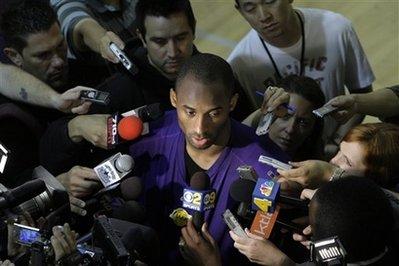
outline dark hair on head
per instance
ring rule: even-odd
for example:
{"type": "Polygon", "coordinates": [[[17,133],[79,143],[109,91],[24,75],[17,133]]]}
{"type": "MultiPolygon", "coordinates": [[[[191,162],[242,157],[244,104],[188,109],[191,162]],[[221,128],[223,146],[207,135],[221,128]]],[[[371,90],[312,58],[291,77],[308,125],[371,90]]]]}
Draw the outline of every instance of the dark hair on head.
{"type": "Polygon", "coordinates": [[[135,7],[137,28],[145,39],[146,31],[144,21],[147,16],[168,17],[173,14],[179,13],[183,13],[186,15],[188,22],[193,34],[195,34],[195,28],[196,22],[192,8],[189,0],[139,0],[135,7]]]}
{"type": "MultiPolygon", "coordinates": [[[[277,86],[283,88],[287,92],[296,94],[302,97],[308,101],[313,105],[313,110],[322,107],[325,103],[325,97],[318,83],[313,79],[309,77],[303,76],[293,75],[289,75],[280,80],[277,86]]],[[[316,119],[314,127],[312,132],[305,142],[298,149],[298,151],[295,157],[295,160],[303,160],[321,158],[323,153],[322,134],[324,124],[322,119],[316,119]]]]}
{"type": "Polygon", "coordinates": [[[176,81],[176,88],[178,88],[179,83],[187,76],[191,76],[202,83],[207,85],[211,85],[217,83],[222,84],[225,90],[225,94],[230,97],[233,95],[234,87],[234,79],[233,72],[229,64],[225,60],[218,56],[211,54],[204,53],[200,53],[193,56],[186,60],[182,66],[177,76],[176,81]]]}
{"type": "Polygon", "coordinates": [[[0,28],[5,40],[5,46],[15,48],[20,54],[27,44],[26,39],[29,34],[33,34],[49,30],[54,23],[57,22],[57,18],[56,14],[50,6],[47,1],[39,0],[25,0],[23,1],[9,1],[11,2],[6,10],[2,12],[0,24],[0,28]]]}
{"type": "Polygon", "coordinates": [[[347,252],[347,262],[354,262],[367,260],[377,256],[383,252],[388,243],[394,224],[392,206],[382,190],[373,182],[367,178],[351,176],[327,183],[318,190],[314,196],[311,203],[312,215],[314,222],[312,226],[313,240],[319,240],[337,235],[347,252]]]}

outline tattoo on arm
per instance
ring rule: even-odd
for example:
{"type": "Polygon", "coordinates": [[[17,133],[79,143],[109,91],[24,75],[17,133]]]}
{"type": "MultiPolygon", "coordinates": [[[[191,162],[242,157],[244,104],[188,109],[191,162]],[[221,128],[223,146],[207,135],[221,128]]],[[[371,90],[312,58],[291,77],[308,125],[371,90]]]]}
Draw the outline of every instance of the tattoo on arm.
{"type": "Polygon", "coordinates": [[[19,94],[23,101],[27,101],[28,99],[28,94],[26,90],[27,89],[21,88],[21,89],[19,94]]]}

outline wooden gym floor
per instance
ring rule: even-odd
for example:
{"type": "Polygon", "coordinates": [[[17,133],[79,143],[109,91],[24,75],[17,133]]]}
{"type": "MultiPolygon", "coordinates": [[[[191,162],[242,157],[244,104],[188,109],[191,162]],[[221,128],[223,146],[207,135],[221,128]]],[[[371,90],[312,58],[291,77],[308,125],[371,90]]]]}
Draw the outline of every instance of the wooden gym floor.
{"type": "MultiPolygon", "coordinates": [[[[364,49],[375,74],[376,80],[373,85],[374,89],[377,89],[392,85],[399,84],[399,0],[315,0],[311,1],[297,0],[292,5],[299,7],[309,7],[327,9],[344,15],[352,21],[361,43],[364,49]]],[[[213,53],[221,56],[226,59],[237,42],[249,31],[250,27],[234,7],[234,0],[191,0],[192,5],[197,19],[197,23],[196,44],[200,51],[213,53]]],[[[367,121],[377,121],[367,117],[367,121]]]]}

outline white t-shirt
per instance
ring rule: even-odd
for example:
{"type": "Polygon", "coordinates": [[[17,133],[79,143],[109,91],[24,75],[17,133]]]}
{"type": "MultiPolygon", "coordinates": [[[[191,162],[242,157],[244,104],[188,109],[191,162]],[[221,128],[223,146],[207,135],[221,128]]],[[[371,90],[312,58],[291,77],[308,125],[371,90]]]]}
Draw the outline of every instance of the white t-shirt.
{"type": "MultiPolygon", "coordinates": [[[[318,81],[327,100],[339,95],[345,94],[345,85],[349,90],[363,88],[371,85],[375,78],[361,45],[350,21],[341,15],[330,11],[317,9],[298,8],[304,22],[305,39],[304,70],[304,75],[312,78],[318,81]]],[[[239,43],[232,52],[228,59],[238,80],[246,91],[254,107],[259,107],[263,98],[255,95],[256,90],[263,92],[265,88],[263,82],[268,79],[275,81],[275,70],[266,51],[263,46],[256,31],[252,29],[239,43]]],[[[299,69],[302,44],[302,37],[298,42],[291,47],[283,48],[275,47],[265,42],[282,76],[300,73],[299,69]]]]}

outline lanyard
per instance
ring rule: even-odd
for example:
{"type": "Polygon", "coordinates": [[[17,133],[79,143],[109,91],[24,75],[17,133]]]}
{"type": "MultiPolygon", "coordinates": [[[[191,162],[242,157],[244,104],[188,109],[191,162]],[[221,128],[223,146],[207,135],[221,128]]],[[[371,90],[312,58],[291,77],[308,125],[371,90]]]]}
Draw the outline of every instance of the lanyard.
{"type": "MultiPolygon", "coordinates": [[[[300,71],[299,76],[302,76],[303,74],[303,68],[305,48],[305,39],[304,24],[302,18],[298,12],[295,12],[297,15],[299,19],[301,27],[302,42],[301,47],[300,66],[300,71]]],[[[277,66],[275,61],[265,43],[263,39],[258,35],[264,48],[267,53],[272,64],[279,79],[283,79],[282,78],[281,74],[277,66]]]]}

